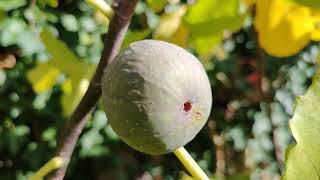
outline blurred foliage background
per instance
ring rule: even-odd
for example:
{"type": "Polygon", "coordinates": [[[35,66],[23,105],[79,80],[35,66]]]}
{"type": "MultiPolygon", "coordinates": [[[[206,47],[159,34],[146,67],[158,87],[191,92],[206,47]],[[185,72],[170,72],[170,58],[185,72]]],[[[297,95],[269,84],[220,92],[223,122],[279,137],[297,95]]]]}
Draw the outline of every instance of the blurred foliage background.
{"type": "MultiPolygon", "coordinates": [[[[124,42],[123,47],[136,40],[153,38],[174,43],[187,49],[198,57],[206,69],[212,85],[213,101],[212,113],[206,125],[193,141],[188,144],[186,148],[208,175],[221,179],[279,179],[284,166],[285,151],[288,144],[294,143],[287,121],[293,116],[294,97],[304,94],[310,84],[315,71],[319,48],[316,32],[302,40],[299,47],[292,47],[294,52],[283,52],[283,48],[289,49],[296,38],[289,37],[287,43],[281,44],[280,49],[271,49],[263,35],[271,33],[267,30],[259,33],[259,22],[254,22],[258,15],[256,1],[227,0],[145,0],[139,2],[124,42]],[[269,55],[265,51],[270,52],[281,52],[269,55]]],[[[25,179],[51,158],[57,144],[56,140],[60,129],[83,95],[100,57],[103,46],[103,36],[108,30],[109,19],[101,12],[91,6],[84,0],[0,0],[0,76],[0,179],[25,179]]],[[[77,144],[72,160],[65,179],[146,179],[167,180],[184,178],[182,164],[171,154],[160,156],[152,156],[139,153],[120,141],[107,122],[106,117],[99,103],[77,144]]],[[[314,3],[310,0],[302,3],[309,5],[314,3]]],[[[261,17],[260,22],[269,22],[261,17]]],[[[274,39],[273,44],[280,39],[274,39]]],[[[284,35],[288,35],[284,29],[284,35]]]]}

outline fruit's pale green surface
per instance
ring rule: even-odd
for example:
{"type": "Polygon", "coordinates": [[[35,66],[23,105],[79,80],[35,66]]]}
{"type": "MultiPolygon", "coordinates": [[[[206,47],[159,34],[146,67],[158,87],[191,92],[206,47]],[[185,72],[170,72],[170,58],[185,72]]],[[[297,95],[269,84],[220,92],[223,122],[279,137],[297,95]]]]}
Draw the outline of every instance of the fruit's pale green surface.
{"type": "Polygon", "coordinates": [[[118,55],[114,62],[107,68],[102,81],[102,95],[107,117],[113,129],[123,141],[135,149],[150,154],[163,154],[171,152],[176,149],[183,146],[193,139],[205,124],[210,113],[212,101],[211,87],[206,73],[198,59],[185,50],[175,45],[161,41],[151,40],[144,40],[130,44],[128,48],[118,55]]]}

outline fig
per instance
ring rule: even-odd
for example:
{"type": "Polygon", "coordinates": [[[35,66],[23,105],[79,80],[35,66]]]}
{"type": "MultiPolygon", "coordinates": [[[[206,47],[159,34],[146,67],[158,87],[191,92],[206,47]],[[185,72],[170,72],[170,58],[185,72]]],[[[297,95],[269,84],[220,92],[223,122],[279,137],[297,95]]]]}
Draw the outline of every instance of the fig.
{"type": "Polygon", "coordinates": [[[104,73],[102,81],[102,100],[108,120],[112,128],[122,141],[137,150],[149,154],[163,154],[171,152],[183,146],[193,139],[205,124],[211,111],[212,99],[211,88],[209,80],[203,67],[199,60],[189,52],[173,44],[161,41],[153,40],[142,40],[130,44],[129,47],[122,51],[109,66],[104,73]]]}

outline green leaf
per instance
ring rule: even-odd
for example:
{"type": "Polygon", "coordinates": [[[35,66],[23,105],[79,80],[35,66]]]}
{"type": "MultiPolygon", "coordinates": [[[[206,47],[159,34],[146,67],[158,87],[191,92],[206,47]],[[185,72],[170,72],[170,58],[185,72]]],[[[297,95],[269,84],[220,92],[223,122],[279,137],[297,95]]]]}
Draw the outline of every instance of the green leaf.
{"type": "Polygon", "coordinates": [[[320,179],[320,139],[317,137],[320,137],[320,88],[320,70],[316,75],[311,86],[308,90],[306,94],[297,98],[296,101],[294,114],[292,118],[289,123],[292,133],[296,141],[296,145],[288,149],[286,156],[286,169],[283,178],[284,179],[292,180],[297,179],[320,179]]]}
{"type": "Polygon", "coordinates": [[[219,43],[223,40],[223,38],[222,34],[218,33],[213,36],[193,36],[191,39],[191,43],[195,49],[199,54],[205,54],[209,53],[214,46],[219,43]]]}
{"type": "Polygon", "coordinates": [[[1,0],[0,3],[0,9],[7,11],[8,11],[18,8],[27,4],[26,0],[1,0]]]}
{"type": "Polygon", "coordinates": [[[46,4],[47,4],[52,7],[57,7],[58,5],[58,0],[46,0],[46,4]]]}
{"type": "Polygon", "coordinates": [[[245,15],[240,13],[239,8],[239,0],[227,0],[223,1],[213,0],[201,0],[196,3],[190,7],[184,19],[186,25],[189,29],[191,33],[191,43],[198,53],[202,54],[206,54],[210,52],[215,46],[223,40],[223,32],[226,30],[233,31],[237,31],[242,25],[245,15]]]}
{"type": "Polygon", "coordinates": [[[4,19],[6,16],[6,12],[2,10],[0,10],[0,21],[4,20],[4,19]]]}
{"type": "Polygon", "coordinates": [[[309,6],[313,8],[320,8],[320,1],[318,0],[294,0],[294,1],[303,5],[309,6]]]}
{"type": "Polygon", "coordinates": [[[57,79],[61,72],[59,69],[49,63],[40,63],[42,64],[38,64],[36,68],[35,68],[27,74],[27,76],[31,83],[34,91],[38,93],[41,93],[47,91],[53,87],[53,85],[55,85],[57,79]]]}

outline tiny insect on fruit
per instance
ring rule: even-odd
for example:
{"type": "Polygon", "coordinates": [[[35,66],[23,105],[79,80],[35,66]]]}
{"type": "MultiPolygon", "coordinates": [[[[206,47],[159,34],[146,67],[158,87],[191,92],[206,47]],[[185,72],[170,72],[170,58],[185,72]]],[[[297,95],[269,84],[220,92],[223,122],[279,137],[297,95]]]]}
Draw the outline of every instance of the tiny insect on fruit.
{"type": "Polygon", "coordinates": [[[163,154],[171,152],[183,146],[193,139],[205,124],[210,113],[212,102],[212,97],[210,83],[205,71],[198,59],[190,53],[176,45],[165,42],[153,40],[144,40],[130,44],[128,48],[121,52],[105,71],[102,81],[102,96],[106,114],[112,128],[121,139],[130,146],[139,151],[150,154],[163,154]]]}

